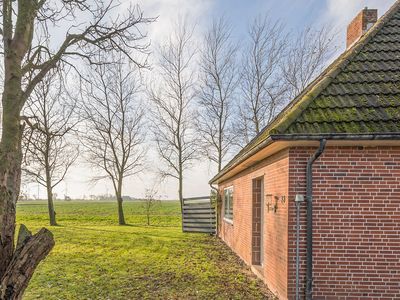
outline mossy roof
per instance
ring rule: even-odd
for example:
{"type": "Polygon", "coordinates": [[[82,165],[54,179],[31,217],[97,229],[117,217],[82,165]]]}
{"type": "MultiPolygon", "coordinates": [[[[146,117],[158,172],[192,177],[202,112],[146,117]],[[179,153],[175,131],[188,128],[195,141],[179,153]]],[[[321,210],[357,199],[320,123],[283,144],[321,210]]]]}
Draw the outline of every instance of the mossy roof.
{"type": "Polygon", "coordinates": [[[350,134],[354,137],[366,135],[400,134],[400,1],[396,1],[390,10],[357,42],[334,62],[296,98],[244,148],[225,167],[211,182],[212,182],[240,162],[260,145],[268,139],[276,140],[285,137],[293,137],[297,136],[308,137],[330,135],[346,136],[350,134]]]}

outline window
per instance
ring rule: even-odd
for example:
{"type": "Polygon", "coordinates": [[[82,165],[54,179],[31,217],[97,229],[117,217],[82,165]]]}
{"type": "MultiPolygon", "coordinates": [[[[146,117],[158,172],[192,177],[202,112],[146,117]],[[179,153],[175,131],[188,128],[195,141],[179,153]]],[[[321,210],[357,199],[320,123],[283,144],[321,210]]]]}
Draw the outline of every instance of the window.
{"type": "Polygon", "coordinates": [[[229,187],[224,190],[224,219],[231,221],[233,221],[233,187],[229,187]]]}

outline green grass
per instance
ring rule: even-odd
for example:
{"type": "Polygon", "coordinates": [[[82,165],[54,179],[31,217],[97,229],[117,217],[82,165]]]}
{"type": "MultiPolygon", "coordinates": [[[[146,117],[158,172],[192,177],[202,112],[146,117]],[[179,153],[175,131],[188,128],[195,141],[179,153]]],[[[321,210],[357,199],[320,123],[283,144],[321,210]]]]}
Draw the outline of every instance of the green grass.
{"type": "MultiPolygon", "coordinates": [[[[111,202],[88,202],[56,202],[57,221],[61,225],[51,228],[57,244],[45,261],[40,264],[27,289],[24,299],[177,299],[264,299],[268,297],[265,288],[224,244],[216,238],[207,235],[182,233],[180,226],[179,204],[175,202],[163,202],[157,209],[152,219],[152,226],[146,226],[146,219],[140,202],[128,202],[124,204],[127,226],[117,226],[116,204],[111,202]]],[[[17,222],[26,224],[30,230],[35,231],[44,226],[48,227],[47,207],[45,202],[19,202],[17,210],[17,222]]]]}

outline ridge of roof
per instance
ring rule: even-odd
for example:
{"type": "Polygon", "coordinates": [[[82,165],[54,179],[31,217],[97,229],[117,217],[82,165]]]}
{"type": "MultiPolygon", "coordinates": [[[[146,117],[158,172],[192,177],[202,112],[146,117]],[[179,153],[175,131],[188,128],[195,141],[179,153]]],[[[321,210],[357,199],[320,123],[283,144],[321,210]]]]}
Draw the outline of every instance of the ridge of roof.
{"type": "Polygon", "coordinates": [[[303,112],[328,86],[360,52],[377,34],[382,28],[400,9],[400,0],[397,0],[387,12],[356,42],[333,62],[297,96],[255,137],[213,178],[211,179],[210,183],[215,181],[242,161],[246,159],[249,154],[261,147],[264,142],[274,136],[282,136],[284,132],[303,112]]]}
{"type": "Polygon", "coordinates": [[[285,131],[290,126],[292,121],[300,115],[308,106],[343,70],[351,61],[368,43],[382,28],[386,23],[395,14],[400,10],[400,0],[397,0],[392,6],[363,36],[341,55],[329,66],[298,96],[282,110],[266,129],[276,123],[275,127],[271,128],[270,133],[271,135],[275,134],[279,134],[285,131]]]}

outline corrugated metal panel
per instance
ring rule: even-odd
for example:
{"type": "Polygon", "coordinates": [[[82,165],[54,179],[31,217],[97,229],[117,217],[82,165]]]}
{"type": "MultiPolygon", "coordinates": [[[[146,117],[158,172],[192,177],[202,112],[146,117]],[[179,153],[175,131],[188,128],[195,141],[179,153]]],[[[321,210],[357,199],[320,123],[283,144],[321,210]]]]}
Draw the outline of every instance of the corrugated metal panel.
{"type": "Polygon", "coordinates": [[[210,197],[206,196],[207,197],[203,197],[189,198],[183,199],[183,232],[191,232],[206,233],[215,234],[216,230],[216,218],[215,209],[211,202],[210,197]]]}

